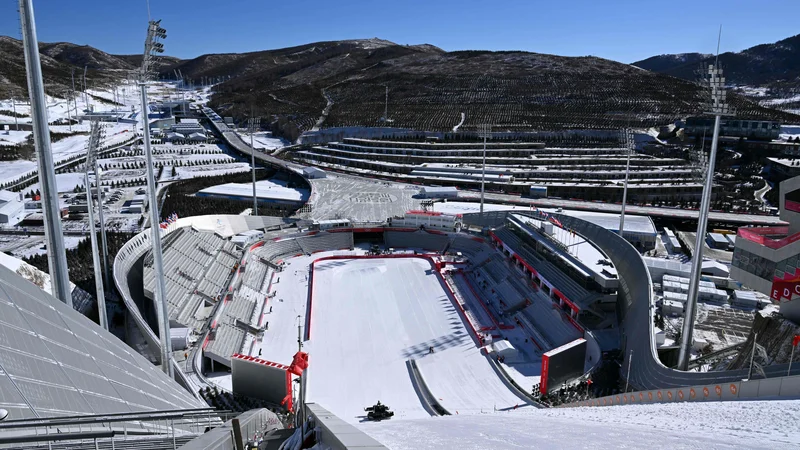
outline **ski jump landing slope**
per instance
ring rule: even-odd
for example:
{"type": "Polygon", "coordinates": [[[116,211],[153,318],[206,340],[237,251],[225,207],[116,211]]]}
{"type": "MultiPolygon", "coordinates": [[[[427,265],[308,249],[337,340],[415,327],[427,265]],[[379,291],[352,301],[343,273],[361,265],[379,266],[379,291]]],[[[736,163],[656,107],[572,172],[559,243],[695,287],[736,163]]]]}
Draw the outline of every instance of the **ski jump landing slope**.
{"type": "Polygon", "coordinates": [[[464,409],[459,414],[492,410],[495,406],[512,407],[523,402],[510,391],[493,371],[485,357],[481,355],[429,260],[418,258],[381,258],[375,259],[330,260],[316,263],[313,276],[310,340],[306,346],[310,356],[310,364],[307,374],[307,401],[318,403],[348,422],[359,422],[365,418],[364,407],[373,405],[379,400],[393,408],[396,420],[429,417],[412,383],[406,361],[414,358],[430,391],[448,409],[464,409]],[[431,346],[435,349],[433,354],[428,353],[431,346]]]}

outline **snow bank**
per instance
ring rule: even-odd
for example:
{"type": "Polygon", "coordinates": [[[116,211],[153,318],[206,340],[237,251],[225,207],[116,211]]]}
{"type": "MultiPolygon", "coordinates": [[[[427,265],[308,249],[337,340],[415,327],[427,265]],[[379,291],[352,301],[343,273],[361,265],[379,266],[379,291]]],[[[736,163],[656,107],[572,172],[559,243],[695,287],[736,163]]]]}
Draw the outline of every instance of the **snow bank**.
{"type": "Polygon", "coordinates": [[[583,408],[528,410],[470,416],[459,416],[359,424],[361,429],[391,449],[412,449],[416,450],[450,448],[472,449],[569,448],[637,448],[660,449],[734,448],[782,449],[797,448],[800,443],[800,430],[795,426],[800,417],[800,401],[684,403],[583,408]]]}

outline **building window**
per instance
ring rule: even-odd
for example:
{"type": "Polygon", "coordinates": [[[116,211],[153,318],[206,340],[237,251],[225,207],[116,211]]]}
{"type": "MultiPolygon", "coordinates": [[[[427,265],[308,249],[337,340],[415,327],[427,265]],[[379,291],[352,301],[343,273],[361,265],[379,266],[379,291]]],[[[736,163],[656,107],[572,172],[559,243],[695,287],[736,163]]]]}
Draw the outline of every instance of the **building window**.
{"type": "Polygon", "coordinates": [[[777,263],[740,248],[736,248],[733,255],[732,262],[732,266],[737,267],[744,271],[748,272],[759,277],[760,278],[771,281],[775,275],[777,267],[777,263]]]}

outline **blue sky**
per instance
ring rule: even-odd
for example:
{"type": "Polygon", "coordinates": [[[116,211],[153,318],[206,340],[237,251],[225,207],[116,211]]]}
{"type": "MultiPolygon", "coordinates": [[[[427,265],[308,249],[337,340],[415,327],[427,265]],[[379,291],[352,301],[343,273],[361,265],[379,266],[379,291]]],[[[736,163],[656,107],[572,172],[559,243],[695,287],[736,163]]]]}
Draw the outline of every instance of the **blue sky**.
{"type": "MultiPolygon", "coordinates": [[[[594,55],[624,62],[633,62],[656,54],[698,51],[709,53],[715,50],[718,24],[723,24],[722,51],[737,51],[757,44],[773,42],[800,33],[800,0],[698,0],[691,2],[677,2],[642,0],[502,0],[486,1],[464,0],[396,0],[392,1],[342,0],[296,0],[292,1],[260,0],[150,0],[153,18],[160,18],[169,35],[165,44],[168,54],[187,59],[207,53],[242,52],[284,47],[325,40],[378,37],[402,44],[430,43],[445,49],[523,50],[571,56],[594,55]]],[[[130,54],[142,51],[147,10],[145,0],[33,0],[41,42],[66,41],[93,46],[110,53],[130,54]]],[[[16,1],[2,1],[0,5],[0,35],[20,36],[16,1]]]]}

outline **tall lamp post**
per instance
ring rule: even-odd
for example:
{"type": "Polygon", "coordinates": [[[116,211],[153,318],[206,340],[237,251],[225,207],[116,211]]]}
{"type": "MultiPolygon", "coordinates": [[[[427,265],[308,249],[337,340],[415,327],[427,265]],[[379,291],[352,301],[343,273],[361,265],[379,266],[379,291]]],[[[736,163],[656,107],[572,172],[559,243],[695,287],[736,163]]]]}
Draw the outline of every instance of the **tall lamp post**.
{"type": "Polygon", "coordinates": [[[169,319],[166,297],[159,221],[159,212],[157,194],[157,187],[153,171],[153,163],[148,115],[147,86],[150,80],[155,56],[163,51],[163,44],[158,41],[166,38],[166,30],[160,26],[160,21],[149,20],[144,53],[139,80],[144,147],[147,167],[147,178],[149,198],[151,241],[156,284],[155,288],[155,307],[157,314],[160,342],[161,357],[160,359],[163,372],[171,377],[175,374],[171,364],[171,347],[169,319]]]}
{"type": "MultiPolygon", "coordinates": [[[[92,120],[90,127],[90,134],[87,144],[87,156],[84,175],[87,204],[87,211],[89,216],[90,230],[90,239],[92,251],[96,292],[100,326],[108,330],[105,294],[104,292],[103,275],[101,271],[101,263],[98,249],[97,236],[95,226],[94,203],[92,197],[92,193],[89,174],[94,165],[96,155],[96,151],[100,144],[102,136],[102,131],[98,121],[92,120]]],[[[103,208],[101,193],[99,187],[99,178],[96,177],[95,182],[97,186],[96,192],[99,209],[103,208]]]]}
{"type": "Polygon", "coordinates": [[[697,300],[703,257],[703,245],[706,232],[713,183],[715,162],[717,151],[721,116],[733,116],[736,112],[726,103],[726,93],[724,87],[725,79],[717,61],[716,62],[708,68],[708,80],[711,91],[711,100],[707,114],[714,115],[715,119],[711,149],[708,161],[702,199],[700,207],[690,278],[688,289],[686,308],[681,337],[681,342],[678,359],[678,370],[688,371],[693,340],[694,323],[696,316],[697,300]]]}
{"type": "Polygon", "coordinates": [[[253,209],[252,216],[258,216],[258,204],[256,184],[256,170],[255,159],[254,136],[255,131],[260,125],[260,118],[253,117],[253,112],[251,109],[251,116],[249,120],[248,119],[250,134],[251,160],[252,178],[253,202],[253,209]]]}
{"type": "Polygon", "coordinates": [[[487,124],[484,124],[479,127],[479,137],[483,137],[483,151],[482,164],[481,185],[480,208],[480,216],[482,220],[484,217],[484,205],[485,185],[486,163],[486,154],[487,140],[491,134],[491,125],[487,124]]]}
{"type": "Polygon", "coordinates": [[[32,0],[19,0],[19,8],[25,57],[27,77],[31,106],[33,133],[37,153],[38,171],[42,194],[45,236],[47,244],[49,271],[53,295],[71,308],[72,304],[62,226],[60,214],[48,121],[42,72],[33,9],[32,0]]]}
{"type": "Polygon", "coordinates": [[[624,226],[626,205],[630,171],[630,165],[631,155],[634,150],[633,139],[631,128],[626,128],[623,132],[623,142],[627,149],[627,158],[625,176],[623,195],[621,209],[619,229],[619,235],[624,238],[624,226]]]}

